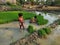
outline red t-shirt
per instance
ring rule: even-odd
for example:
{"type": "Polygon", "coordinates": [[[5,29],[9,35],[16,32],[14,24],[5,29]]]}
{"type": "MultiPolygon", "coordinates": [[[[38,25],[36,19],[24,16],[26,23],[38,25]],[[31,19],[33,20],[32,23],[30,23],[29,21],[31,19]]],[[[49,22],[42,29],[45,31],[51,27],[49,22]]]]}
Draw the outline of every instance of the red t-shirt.
{"type": "Polygon", "coordinates": [[[23,17],[19,17],[19,22],[24,22],[24,21],[23,17]]]}

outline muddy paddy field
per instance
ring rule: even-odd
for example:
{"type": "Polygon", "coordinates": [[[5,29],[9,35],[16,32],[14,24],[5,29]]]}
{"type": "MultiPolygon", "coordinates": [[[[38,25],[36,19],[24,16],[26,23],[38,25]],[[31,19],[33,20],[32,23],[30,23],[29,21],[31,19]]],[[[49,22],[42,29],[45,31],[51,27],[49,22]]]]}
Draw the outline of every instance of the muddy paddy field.
{"type": "MultiPolygon", "coordinates": [[[[30,43],[29,44],[25,44],[24,42],[21,41],[22,42],[22,44],[19,44],[19,41],[22,39],[22,40],[25,39],[25,42],[27,37],[27,42],[29,42],[30,39],[29,37],[30,37],[29,35],[33,35],[28,33],[28,31],[26,29],[23,32],[20,32],[20,29],[19,29],[19,22],[18,21],[10,22],[10,23],[6,23],[6,24],[0,24],[0,45],[60,45],[60,25],[57,25],[54,29],[51,29],[52,32],[51,32],[51,34],[49,34],[45,40],[44,38],[41,39],[41,38],[39,38],[36,36],[37,37],[35,41],[33,41],[30,43]],[[22,38],[24,38],[22,39],[22,38]],[[28,40],[29,39],[29,40],[28,40]],[[24,43],[24,44],[23,44],[24,43]]],[[[47,19],[48,20],[48,23],[44,25],[31,24],[29,23],[29,20],[25,20],[25,27],[27,28],[29,25],[32,25],[36,29],[36,32],[38,29],[40,29],[40,28],[44,28],[44,27],[48,26],[51,24],[55,21],[59,19],[59,16],[60,14],[54,14],[54,13],[44,13],[44,12],[37,12],[36,10],[35,12],[32,13],[36,13],[37,16],[38,14],[42,14],[43,17],[44,17],[44,19],[47,19]]],[[[34,34],[34,33],[33,33],[34,34]]],[[[32,38],[33,38],[33,37],[32,38]]]]}

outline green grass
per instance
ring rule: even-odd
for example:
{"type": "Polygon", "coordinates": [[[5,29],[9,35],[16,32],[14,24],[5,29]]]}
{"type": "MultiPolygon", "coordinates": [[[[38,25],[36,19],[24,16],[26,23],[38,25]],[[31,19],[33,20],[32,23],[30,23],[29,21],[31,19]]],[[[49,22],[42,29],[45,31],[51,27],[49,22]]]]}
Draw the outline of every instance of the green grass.
{"type": "Polygon", "coordinates": [[[45,34],[50,34],[51,32],[51,30],[48,26],[47,28],[43,28],[43,30],[47,33],[45,34]]]}
{"type": "Polygon", "coordinates": [[[48,27],[44,28],[38,30],[38,35],[42,37],[42,36],[47,37],[45,36],[51,33],[51,29],[48,27]]]}
{"type": "Polygon", "coordinates": [[[29,25],[27,29],[27,30],[30,34],[34,32],[34,28],[33,30],[34,27],[31,25],[29,25]]]}
{"type": "Polygon", "coordinates": [[[0,24],[5,23],[12,22],[13,21],[17,21],[18,19],[18,13],[23,13],[24,20],[25,19],[29,19],[34,16],[37,14],[35,14],[30,12],[22,11],[7,11],[3,12],[0,12],[0,24]]]}
{"type": "Polygon", "coordinates": [[[38,16],[37,17],[37,22],[39,25],[43,25],[48,23],[48,20],[44,19],[44,17],[40,15],[38,16]]]}
{"type": "MultiPolygon", "coordinates": [[[[17,21],[18,19],[18,13],[23,13],[24,20],[30,19],[36,15],[35,13],[24,11],[3,11],[5,12],[0,12],[0,24],[6,23],[14,21],[17,21]]],[[[37,15],[37,22],[40,26],[41,25],[47,24],[48,20],[45,20],[43,16],[39,15],[38,17],[37,15]]]]}
{"type": "Polygon", "coordinates": [[[51,30],[48,26],[47,28],[43,28],[38,30],[38,35],[42,37],[43,36],[45,36],[51,33],[51,30]]]}
{"type": "Polygon", "coordinates": [[[39,29],[38,31],[38,35],[42,37],[42,36],[46,36],[46,32],[42,29],[39,29]]]}

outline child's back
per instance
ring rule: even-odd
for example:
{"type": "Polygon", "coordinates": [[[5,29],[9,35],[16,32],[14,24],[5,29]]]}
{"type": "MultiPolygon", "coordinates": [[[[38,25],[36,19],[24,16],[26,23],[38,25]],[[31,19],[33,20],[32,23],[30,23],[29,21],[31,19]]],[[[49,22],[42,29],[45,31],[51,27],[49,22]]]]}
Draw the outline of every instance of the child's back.
{"type": "Polygon", "coordinates": [[[24,21],[23,17],[19,17],[19,21],[20,23],[24,22],[24,21]]]}
{"type": "Polygon", "coordinates": [[[21,13],[17,14],[19,15],[18,21],[19,20],[20,29],[23,27],[24,30],[24,26],[23,22],[24,24],[23,14],[21,13]]]}

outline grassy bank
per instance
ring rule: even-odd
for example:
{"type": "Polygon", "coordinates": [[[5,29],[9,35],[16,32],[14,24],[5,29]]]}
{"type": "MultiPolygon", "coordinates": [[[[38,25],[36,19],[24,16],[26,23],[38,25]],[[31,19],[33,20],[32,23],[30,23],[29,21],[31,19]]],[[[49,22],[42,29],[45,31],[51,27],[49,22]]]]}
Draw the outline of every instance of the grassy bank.
{"type": "Polygon", "coordinates": [[[29,19],[34,16],[37,14],[35,14],[30,12],[22,11],[5,11],[7,12],[0,12],[0,24],[5,23],[7,23],[13,21],[17,21],[18,19],[18,13],[21,13],[22,12],[23,14],[24,19],[29,19]]]}
{"type": "MultiPolygon", "coordinates": [[[[0,24],[6,23],[14,21],[17,21],[18,19],[18,13],[23,13],[24,20],[30,19],[36,15],[36,13],[24,11],[3,11],[5,12],[0,12],[0,24]]],[[[48,21],[44,19],[44,17],[40,15],[38,16],[37,17],[37,22],[40,26],[41,25],[47,24],[48,21]]]]}

